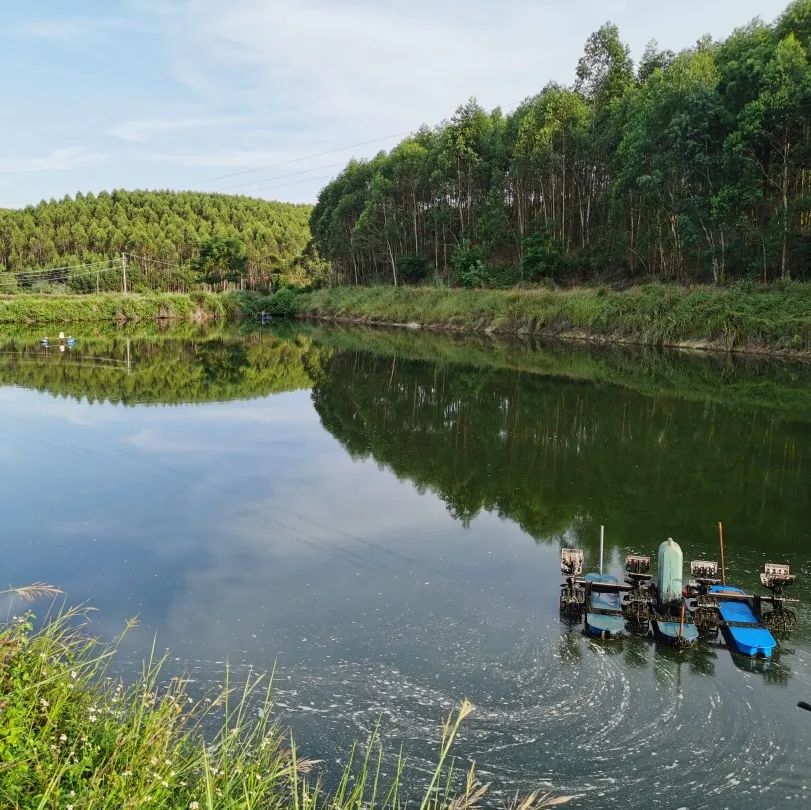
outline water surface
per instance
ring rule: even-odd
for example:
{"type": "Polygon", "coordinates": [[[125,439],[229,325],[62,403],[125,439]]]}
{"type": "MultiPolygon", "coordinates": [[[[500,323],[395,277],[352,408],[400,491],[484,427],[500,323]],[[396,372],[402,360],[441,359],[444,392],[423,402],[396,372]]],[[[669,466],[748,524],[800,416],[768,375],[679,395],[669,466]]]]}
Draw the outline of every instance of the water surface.
{"type": "Polygon", "coordinates": [[[811,560],[809,462],[811,378],[804,366],[725,358],[468,341],[436,336],[290,326],[256,334],[81,335],[74,350],[42,349],[33,334],[0,340],[0,455],[2,459],[4,580],[17,584],[43,579],[63,586],[70,602],[94,604],[93,630],[111,637],[134,614],[142,621],[125,646],[121,668],[134,673],[155,636],[171,653],[170,668],[191,674],[200,690],[220,681],[226,660],[239,672],[276,669],[276,706],[307,752],[324,759],[327,778],[333,778],[354,740],[364,741],[379,718],[392,759],[401,745],[418,773],[430,766],[441,719],[462,696],[475,703],[456,752],[474,760],[499,797],[538,787],[584,794],[581,806],[769,808],[811,801],[811,715],[796,709],[797,699],[811,699],[811,560]],[[726,523],[729,580],[753,589],[763,563],[788,561],[800,576],[801,626],[769,666],[754,666],[717,644],[679,655],[640,639],[598,645],[558,620],[559,547],[580,544],[595,565],[600,524],[606,524],[609,568],[618,575],[627,552],[651,553],[669,535],[681,542],[686,558],[716,557],[716,521],[726,523]]]}

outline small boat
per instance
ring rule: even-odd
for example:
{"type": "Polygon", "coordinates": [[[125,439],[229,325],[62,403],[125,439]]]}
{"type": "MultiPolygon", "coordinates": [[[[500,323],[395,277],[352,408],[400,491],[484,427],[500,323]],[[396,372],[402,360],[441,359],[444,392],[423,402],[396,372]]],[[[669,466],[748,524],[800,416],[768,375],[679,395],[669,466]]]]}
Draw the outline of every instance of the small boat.
{"type": "MultiPolygon", "coordinates": [[[[605,639],[621,637],[625,631],[625,621],[619,592],[595,590],[591,588],[585,620],[585,632],[589,635],[605,639]]],[[[585,576],[585,581],[596,585],[603,584],[615,586],[619,584],[616,578],[608,574],[590,573],[585,576]]]]}
{"type": "Polygon", "coordinates": [[[732,586],[720,584],[711,587],[710,592],[717,600],[719,613],[723,621],[722,632],[728,644],[747,657],[770,658],[777,644],[773,636],[756,615],[748,601],[742,600],[738,597],[746,595],[744,591],[732,586]],[[724,599],[724,594],[739,598],[724,599]]]}

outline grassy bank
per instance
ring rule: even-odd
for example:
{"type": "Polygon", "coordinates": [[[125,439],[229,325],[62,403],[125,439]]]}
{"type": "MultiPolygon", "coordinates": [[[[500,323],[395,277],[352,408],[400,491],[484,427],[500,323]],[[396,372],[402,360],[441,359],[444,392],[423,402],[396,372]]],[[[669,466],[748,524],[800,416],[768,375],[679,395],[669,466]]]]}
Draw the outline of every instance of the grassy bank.
{"type": "Polygon", "coordinates": [[[225,318],[238,311],[234,298],[230,295],[203,292],[183,293],[156,293],[145,294],[104,293],[83,295],[14,295],[0,298],[0,324],[34,325],[43,324],[58,324],[68,328],[73,324],[147,322],[161,320],[204,322],[225,318]]]}
{"type": "MultiPolygon", "coordinates": [[[[227,683],[222,692],[194,702],[179,679],[162,682],[160,661],[149,661],[137,682],[127,686],[108,675],[118,643],[103,644],[90,637],[81,626],[82,614],[72,611],[53,619],[36,631],[28,613],[0,629],[0,805],[4,807],[71,810],[90,808],[162,808],[174,810],[287,809],[399,808],[407,805],[402,786],[405,772],[402,759],[390,784],[381,784],[381,749],[377,740],[371,740],[366,752],[354,752],[338,785],[328,794],[320,786],[314,761],[301,759],[295,746],[271,718],[271,691],[266,681],[257,677],[235,690],[227,683]]],[[[413,804],[424,810],[476,807],[487,791],[472,771],[455,775],[450,752],[460,724],[473,707],[464,701],[444,725],[435,768],[425,793],[413,804]]],[[[565,803],[568,798],[535,795],[515,806],[527,810],[565,803]]]]}
{"type": "Polygon", "coordinates": [[[471,290],[430,287],[335,287],[302,294],[296,298],[296,314],[340,321],[393,325],[415,324],[429,328],[474,332],[487,332],[556,336],[560,338],[800,355],[811,353],[811,284],[797,284],[762,289],[743,285],[727,288],[703,287],[682,287],[651,284],[619,291],[596,288],[521,290],[471,290]]]}

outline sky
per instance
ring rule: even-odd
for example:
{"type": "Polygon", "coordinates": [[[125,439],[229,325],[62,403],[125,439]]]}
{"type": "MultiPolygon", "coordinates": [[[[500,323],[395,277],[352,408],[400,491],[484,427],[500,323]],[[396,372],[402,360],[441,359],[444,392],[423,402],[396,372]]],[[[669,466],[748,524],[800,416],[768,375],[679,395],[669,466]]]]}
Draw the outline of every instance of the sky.
{"type": "Polygon", "coordinates": [[[668,4],[643,0],[519,0],[499,3],[476,0],[96,0],[50,0],[46,2],[4,3],[0,54],[0,207],[19,207],[53,197],[112,188],[161,188],[217,191],[298,202],[314,202],[319,189],[352,157],[370,157],[424,124],[436,125],[472,95],[487,109],[500,105],[505,112],[552,80],[569,85],[587,37],[608,19],[617,24],[636,61],[650,38],[675,51],[691,46],[703,33],[719,39],[756,16],[771,22],[789,0],[685,0],[668,4]]]}

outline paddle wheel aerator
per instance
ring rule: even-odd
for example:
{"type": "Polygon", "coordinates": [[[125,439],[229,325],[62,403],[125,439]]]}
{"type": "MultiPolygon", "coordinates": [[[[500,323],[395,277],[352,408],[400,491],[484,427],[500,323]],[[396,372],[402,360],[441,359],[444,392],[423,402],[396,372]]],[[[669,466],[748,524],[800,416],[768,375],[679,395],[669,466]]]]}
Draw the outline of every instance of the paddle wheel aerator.
{"type": "Polygon", "coordinates": [[[693,621],[701,634],[717,634],[720,624],[717,599],[710,592],[711,587],[722,582],[718,577],[718,563],[714,561],[696,560],[691,562],[691,574],[696,582],[695,606],[692,613],[693,621]]]}
{"type": "Polygon", "coordinates": [[[762,618],[765,625],[772,631],[786,633],[792,631],[797,625],[797,617],[795,611],[785,606],[786,602],[796,602],[797,600],[786,597],[783,593],[783,588],[791,586],[795,581],[795,575],[791,574],[789,565],[768,563],[764,567],[764,571],[759,575],[762,586],[772,592],[771,604],[773,609],[763,613],[762,618]]]}
{"type": "Polygon", "coordinates": [[[582,617],[585,600],[584,588],[577,583],[578,578],[582,573],[584,556],[582,549],[568,548],[561,548],[561,571],[565,578],[565,582],[561,585],[560,606],[561,615],[569,619],[579,622],[582,617]]]}
{"type": "Polygon", "coordinates": [[[633,632],[647,634],[652,612],[652,601],[649,588],[652,575],[650,574],[651,560],[650,556],[632,555],[627,555],[625,564],[626,574],[626,581],[631,587],[623,603],[623,613],[633,632]]]}

